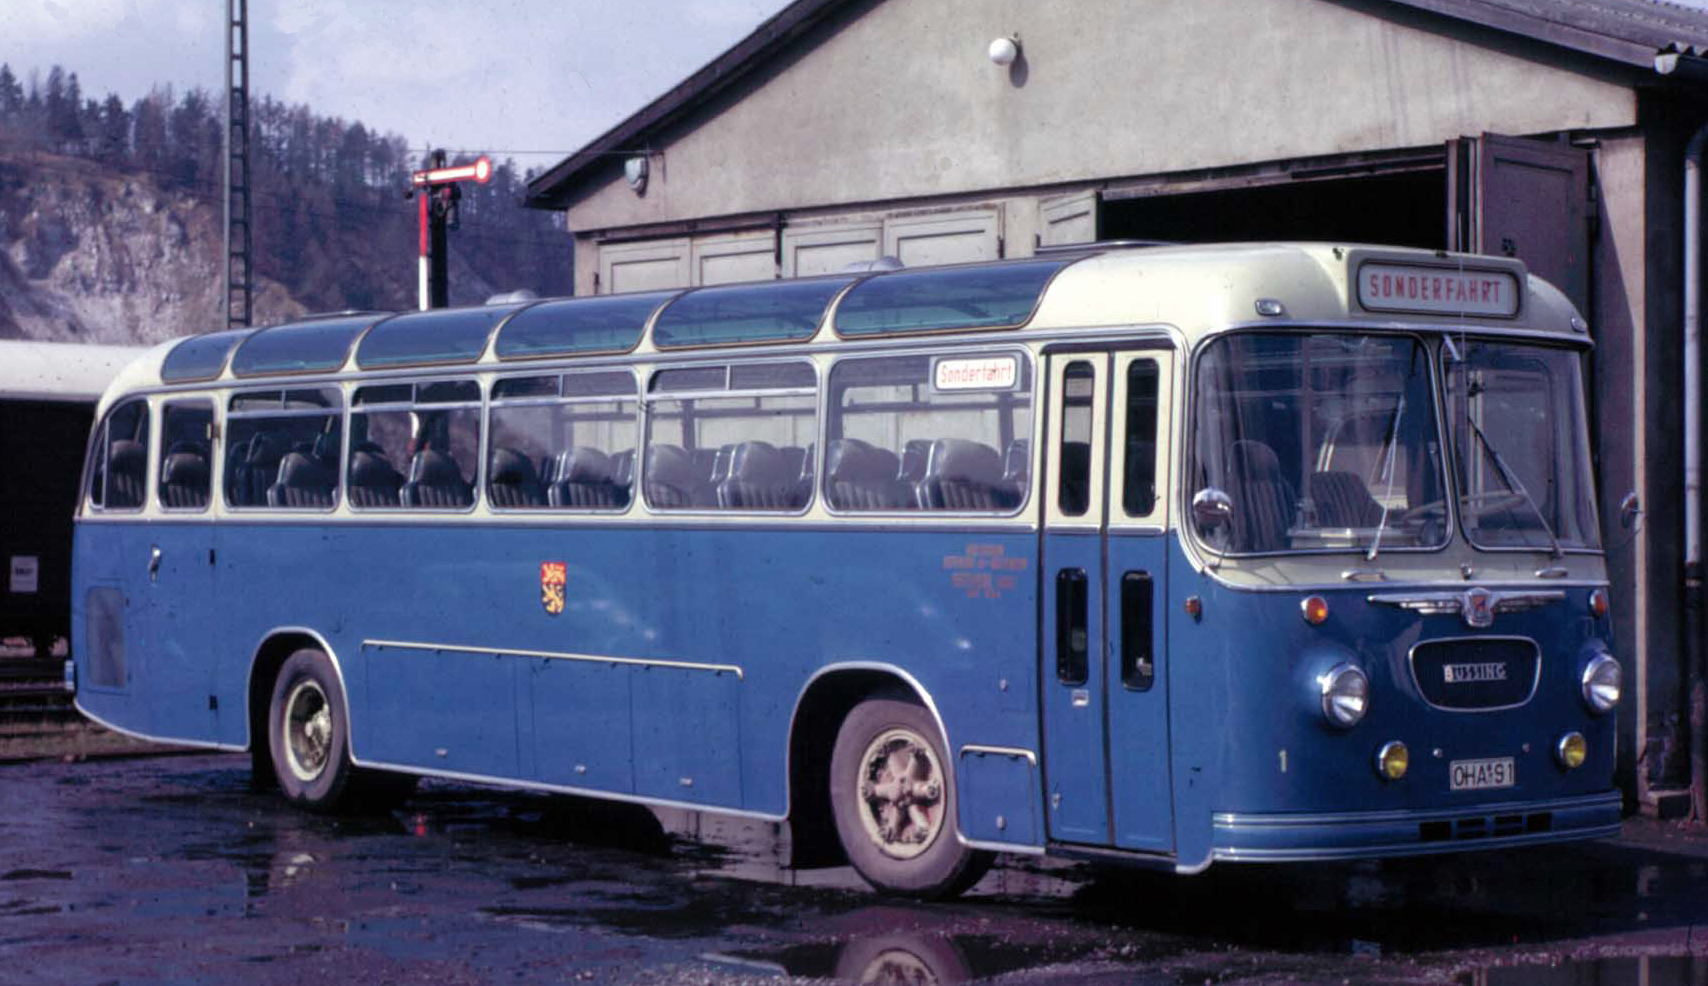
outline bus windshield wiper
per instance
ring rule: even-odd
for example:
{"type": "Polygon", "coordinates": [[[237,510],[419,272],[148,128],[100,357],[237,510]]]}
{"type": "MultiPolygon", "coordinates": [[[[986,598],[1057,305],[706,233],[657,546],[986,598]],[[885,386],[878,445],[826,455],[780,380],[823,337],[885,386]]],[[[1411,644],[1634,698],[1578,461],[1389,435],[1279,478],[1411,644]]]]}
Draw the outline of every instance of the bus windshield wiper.
{"type": "Polygon", "coordinates": [[[1518,493],[1532,509],[1549,540],[1553,557],[1562,557],[1563,553],[1557,538],[1540,507],[1489,440],[1486,435],[1468,412],[1465,419],[1474,434],[1491,457],[1509,491],[1518,493]]]}
{"type": "Polygon", "coordinates": [[[1380,542],[1389,512],[1395,475],[1394,465],[1399,437],[1399,426],[1405,405],[1405,397],[1402,392],[1399,397],[1389,428],[1386,459],[1383,465],[1383,470],[1387,478],[1387,483],[1381,505],[1381,513],[1378,525],[1366,558],[1366,562],[1372,562],[1377,558],[1380,542]]]}

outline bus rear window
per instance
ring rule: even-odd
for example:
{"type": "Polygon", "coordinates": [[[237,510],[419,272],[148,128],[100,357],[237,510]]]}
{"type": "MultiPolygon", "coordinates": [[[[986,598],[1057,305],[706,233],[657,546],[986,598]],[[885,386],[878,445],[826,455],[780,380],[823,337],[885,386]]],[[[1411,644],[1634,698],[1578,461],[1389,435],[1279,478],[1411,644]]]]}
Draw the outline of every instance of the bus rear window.
{"type": "Polygon", "coordinates": [[[111,412],[102,427],[95,451],[89,489],[90,501],[95,507],[105,510],[139,510],[143,506],[147,479],[149,414],[146,401],[138,399],[124,403],[111,412]]]}

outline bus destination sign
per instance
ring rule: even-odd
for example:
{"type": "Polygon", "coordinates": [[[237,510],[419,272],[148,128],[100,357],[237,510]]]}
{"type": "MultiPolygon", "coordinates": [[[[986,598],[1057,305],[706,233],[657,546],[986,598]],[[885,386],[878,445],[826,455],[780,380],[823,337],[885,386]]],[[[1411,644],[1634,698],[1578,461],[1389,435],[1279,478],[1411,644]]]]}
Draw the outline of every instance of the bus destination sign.
{"type": "Polygon", "coordinates": [[[1360,266],[1357,279],[1358,302],[1366,310],[1506,317],[1516,316],[1519,307],[1518,280],[1513,272],[1379,263],[1367,263],[1360,266]]]}
{"type": "Polygon", "coordinates": [[[1013,390],[1018,380],[1018,362],[1016,356],[1006,355],[997,357],[947,358],[936,361],[934,368],[934,388],[939,391],[978,390],[1013,390]]]}

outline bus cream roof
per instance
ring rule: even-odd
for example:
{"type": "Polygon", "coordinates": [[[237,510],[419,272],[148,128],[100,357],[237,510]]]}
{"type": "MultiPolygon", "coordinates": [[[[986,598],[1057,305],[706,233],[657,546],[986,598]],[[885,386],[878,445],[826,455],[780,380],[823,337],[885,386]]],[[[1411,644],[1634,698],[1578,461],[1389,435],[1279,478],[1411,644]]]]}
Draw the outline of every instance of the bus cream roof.
{"type": "Polygon", "coordinates": [[[0,391],[6,398],[54,401],[95,401],[122,370],[147,351],[142,347],[96,345],[28,340],[0,340],[0,391]]]}
{"type": "Polygon", "coordinates": [[[1582,342],[1586,338],[1572,329],[1577,312],[1555,287],[1529,274],[1518,260],[1414,249],[1321,243],[1270,243],[1148,247],[1113,250],[1080,260],[1061,271],[1048,288],[1028,329],[1063,329],[1077,327],[1166,324],[1182,331],[1190,345],[1220,330],[1265,321],[1299,324],[1334,324],[1353,319],[1363,322],[1484,326],[1491,329],[1552,334],[1582,342]],[[1494,270],[1510,273],[1526,286],[1515,318],[1496,318],[1422,313],[1375,313],[1361,311],[1350,299],[1357,265],[1372,260],[1390,264],[1494,270]],[[1271,319],[1259,314],[1255,305],[1260,298],[1280,302],[1286,314],[1271,319]]]}

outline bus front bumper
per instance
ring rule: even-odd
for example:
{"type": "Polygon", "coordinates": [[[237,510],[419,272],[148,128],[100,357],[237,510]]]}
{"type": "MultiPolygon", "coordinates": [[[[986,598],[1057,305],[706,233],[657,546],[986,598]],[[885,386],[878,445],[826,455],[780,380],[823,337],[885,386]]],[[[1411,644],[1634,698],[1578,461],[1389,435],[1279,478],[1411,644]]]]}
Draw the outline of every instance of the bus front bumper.
{"type": "Polygon", "coordinates": [[[1452,809],[1296,814],[1215,813],[1212,858],[1219,861],[1308,861],[1455,852],[1614,836],[1619,834],[1623,802],[1618,790],[1585,797],[1544,801],[1499,803],[1452,809]]]}

